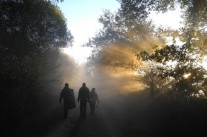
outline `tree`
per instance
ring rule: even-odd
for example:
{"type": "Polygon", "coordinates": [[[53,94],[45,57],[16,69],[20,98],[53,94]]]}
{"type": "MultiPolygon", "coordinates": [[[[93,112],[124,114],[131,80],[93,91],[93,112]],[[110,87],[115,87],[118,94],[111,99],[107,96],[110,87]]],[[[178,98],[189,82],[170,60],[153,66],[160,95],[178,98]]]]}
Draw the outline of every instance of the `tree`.
{"type": "Polygon", "coordinates": [[[133,59],[136,52],[145,49],[150,49],[155,45],[162,45],[161,41],[154,32],[154,27],[150,22],[146,20],[145,14],[146,14],[145,10],[140,7],[139,16],[132,15],[132,12],[125,12],[126,7],[122,6],[117,13],[114,14],[109,11],[105,11],[103,15],[99,18],[99,22],[103,25],[103,28],[98,32],[96,36],[91,39],[86,45],[94,48],[91,58],[90,63],[92,64],[96,64],[108,65],[116,67],[123,67],[127,68],[134,69],[136,65],[136,61],[133,59]],[[110,59],[104,57],[106,56],[110,57],[110,59]],[[125,56],[131,56],[131,59],[127,57],[125,56]],[[118,54],[114,53],[117,52],[118,54]]]}
{"type": "Polygon", "coordinates": [[[72,36],[67,29],[65,18],[58,7],[54,5],[49,1],[37,0],[36,1],[30,0],[18,0],[16,1],[1,1],[0,4],[0,64],[0,79],[1,85],[0,87],[2,92],[1,97],[1,103],[0,108],[1,112],[5,112],[0,114],[1,120],[4,123],[10,124],[17,120],[21,121],[21,120],[31,116],[36,111],[39,106],[37,106],[37,99],[40,97],[42,90],[38,88],[41,87],[41,77],[46,73],[50,73],[45,71],[56,67],[56,59],[59,55],[58,50],[63,47],[65,47],[67,42],[72,43],[72,36]],[[13,115],[15,112],[15,116],[13,115]]]}
{"type": "MultiPolygon", "coordinates": [[[[169,37],[172,33],[175,41],[175,37],[179,37],[182,42],[187,43],[180,47],[172,45],[170,46],[163,46],[164,48],[156,51],[150,55],[146,52],[142,52],[138,55],[147,60],[153,60],[153,62],[161,65],[161,67],[149,67],[148,70],[144,70],[145,74],[142,78],[143,82],[151,88],[153,93],[156,86],[160,88],[159,84],[155,84],[162,78],[164,80],[174,80],[174,82],[168,84],[172,84],[171,93],[181,98],[186,97],[186,98],[191,97],[194,95],[198,95],[199,92],[204,91],[205,87],[205,70],[196,62],[201,62],[202,59],[201,54],[206,54],[206,40],[207,36],[206,27],[206,11],[207,1],[205,0],[198,1],[194,0],[177,0],[179,1],[171,0],[148,0],[150,1],[142,0],[120,0],[121,6],[123,11],[122,12],[126,14],[131,14],[130,18],[135,18],[140,16],[143,14],[137,14],[140,12],[140,8],[144,10],[146,16],[141,17],[147,18],[150,11],[166,12],[170,10],[173,10],[180,6],[183,11],[184,27],[179,30],[173,31],[167,31],[169,37]],[[170,62],[176,62],[175,67],[171,69],[166,65],[170,62]],[[189,78],[185,78],[186,75],[189,75],[189,78]],[[196,55],[197,59],[194,59],[196,55]],[[171,74],[175,74],[172,77],[171,74]],[[196,71],[197,75],[194,74],[196,71]]],[[[157,35],[161,35],[159,31],[157,35]]]]}
{"type": "Polygon", "coordinates": [[[200,55],[195,53],[191,52],[193,50],[190,50],[188,45],[184,45],[180,47],[173,45],[169,45],[171,46],[165,46],[167,47],[161,49],[157,49],[154,54],[148,54],[147,52],[143,52],[137,55],[140,57],[145,61],[150,60],[156,62],[160,64],[160,66],[157,70],[156,76],[157,75],[163,79],[170,79],[171,85],[171,89],[168,90],[172,97],[176,99],[188,99],[192,97],[197,97],[203,95],[204,92],[206,92],[205,88],[206,86],[206,75],[207,75],[206,71],[199,63],[202,59],[200,55]],[[169,66],[170,62],[173,64],[171,67],[169,66]]]}
{"type": "Polygon", "coordinates": [[[174,36],[179,36],[180,40],[183,42],[193,46],[196,47],[200,48],[200,52],[206,54],[207,40],[207,34],[206,30],[207,18],[206,14],[207,10],[206,8],[207,6],[207,1],[205,0],[120,0],[121,6],[125,7],[129,6],[131,8],[124,8],[127,13],[132,13],[136,16],[139,12],[140,6],[141,5],[148,15],[150,10],[151,11],[166,12],[170,10],[174,10],[178,7],[179,7],[183,10],[183,14],[182,17],[184,20],[183,25],[185,26],[179,30],[179,33],[175,32],[176,33],[180,35],[176,35],[174,36]]]}
{"type": "MultiPolygon", "coordinates": [[[[67,27],[63,16],[60,10],[49,2],[44,2],[40,0],[36,1],[25,0],[21,2],[7,1],[1,2],[0,18],[1,22],[0,29],[1,29],[0,36],[0,45],[1,49],[0,51],[2,56],[1,61],[3,67],[4,65],[6,69],[10,69],[7,66],[14,65],[17,70],[23,71],[19,68],[23,68],[29,73],[33,65],[37,67],[41,57],[45,56],[46,53],[51,50],[56,50],[65,46],[67,42],[72,40],[72,37],[69,31],[67,31],[67,27]],[[27,66],[21,66],[21,64],[25,65],[27,66]],[[12,62],[18,63],[16,64],[12,62]]],[[[2,74],[7,70],[1,70],[2,74]]]]}
{"type": "MultiPolygon", "coordinates": [[[[173,80],[168,77],[164,78],[162,76],[160,73],[163,72],[159,69],[163,67],[162,65],[156,62],[150,61],[144,61],[138,66],[136,72],[137,70],[137,79],[145,88],[149,88],[150,90],[150,94],[152,98],[162,95],[164,93],[165,93],[171,89],[171,87],[173,80]]],[[[142,56],[144,52],[141,52],[141,56],[140,54],[139,57],[142,56]]]]}

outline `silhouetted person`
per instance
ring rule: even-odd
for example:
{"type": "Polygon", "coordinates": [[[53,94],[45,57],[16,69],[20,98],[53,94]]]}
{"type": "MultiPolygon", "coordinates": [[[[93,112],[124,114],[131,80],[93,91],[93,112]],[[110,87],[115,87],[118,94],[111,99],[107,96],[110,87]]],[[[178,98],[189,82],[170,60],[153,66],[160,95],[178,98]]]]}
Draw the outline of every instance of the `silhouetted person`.
{"type": "Polygon", "coordinates": [[[86,117],[86,113],[87,103],[89,99],[89,89],[87,88],[85,83],[83,83],[81,88],[79,89],[78,98],[78,103],[80,100],[80,113],[81,117],[86,117]]]}
{"type": "Polygon", "coordinates": [[[65,83],[65,87],[62,89],[59,100],[59,102],[60,104],[63,98],[64,102],[64,118],[67,118],[68,113],[69,109],[75,108],[76,107],[75,102],[75,98],[73,89],[71,89],[69,88],[69,84],[67,83],[65,83]]]}
{"type": "Polygon", "coordinates": [[[99,101],[97,93],[95,92],[95,88],[92,88],[92,89],[89,95],[91,95],[89,97],[89,101],[90,105],[91,115],[93,115],[95,109],[96,103],[97,101],[99,104],[99,101]]]}

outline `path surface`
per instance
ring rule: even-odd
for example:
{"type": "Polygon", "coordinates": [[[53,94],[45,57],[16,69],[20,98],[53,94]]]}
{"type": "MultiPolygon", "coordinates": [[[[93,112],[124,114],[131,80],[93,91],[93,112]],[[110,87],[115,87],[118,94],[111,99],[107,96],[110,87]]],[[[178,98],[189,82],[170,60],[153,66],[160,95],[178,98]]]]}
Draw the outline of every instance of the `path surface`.
{"type": "Polygon", "coordinates": [[[70,113],[70,117],[67,119],[59,122],[57,126],[53,129],[50,130],[53,130],[49,133],[45,133],[47,134],[42,136],[45,137],[116,137],[121,136],[116,127],[114,126],[113,121],[108,115],[105,110],[105,107],[101,105],[99,105],[96,109],[94,115],[89,115],[89,106],[87,106],[88,108],[88,114],[86,118],[82,119],[79,116],[79,105],[74,111],[73,109],[70,113]]]}

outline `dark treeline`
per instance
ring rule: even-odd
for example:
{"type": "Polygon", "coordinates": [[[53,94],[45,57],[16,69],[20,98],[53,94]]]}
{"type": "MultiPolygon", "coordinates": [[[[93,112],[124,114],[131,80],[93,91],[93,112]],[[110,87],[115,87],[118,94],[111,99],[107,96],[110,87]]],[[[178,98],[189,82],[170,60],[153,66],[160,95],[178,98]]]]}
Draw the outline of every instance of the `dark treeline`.
{"type": "Polygon", "coordinates": [[[108,116],[112,121],[111,125],[117,128],[118,132],[119,132],[119,136],[127,136],[132,137],[136,136],[151,137],[178,137],[187,136],[189,137],[206,136],[206,113],[207,115],[206,104],[207,104],[206,99],[198,99],[190,100],[185,103],[174,100],[169,100],[168,98],[160,97],[152,99],[149,93],[149,90],[145,90],[137,93],[133,93],[123,96],[119,96],[118,98],[114,98],[106,101],[108,103],[104,104],[105,109],[107,107],[106,112],[108,116]]]}
{"type": "Polygon", "coordinates": [[[51,88],[47,85],[52,85],[57,89],[60,88],[54,85],[54,81],[59,86],[62,84],[61,77],[63,74],[57,69],[63,65],[67,65],[71,62],[64,61],[66,57],[58,51],[59,49],[65,47],[67,43],[72,41],[72,36],[67,29],[66,21],[59,8],[49,1],[37,0],[36,1],[30,0],[21,0],[13,1],[8,0],[0,2],[0,75],[0,88],[1,93],[0,100],[1,100],[0,107],[0,129],[6,129],[18,125],[36,116],[52,106],[51,103],[54,102],[54,97],[52,98],[51,88]]]}

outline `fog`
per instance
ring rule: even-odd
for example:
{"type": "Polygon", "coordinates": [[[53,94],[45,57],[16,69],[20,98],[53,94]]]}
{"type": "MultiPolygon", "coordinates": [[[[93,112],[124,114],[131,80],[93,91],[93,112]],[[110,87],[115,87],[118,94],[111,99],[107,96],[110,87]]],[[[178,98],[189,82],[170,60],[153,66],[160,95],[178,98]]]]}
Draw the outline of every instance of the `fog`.
{"type": "MultiPolygon", "coordinates": [[[[104,99],[106,98],[118,96],[133,92],[137,92],[143,89],[143,88],[139,82],[137,81],[136,68],[138,66],[138,62],[136,58],[135,54],[131,54],[132,50],[126,46],[124,50],[116,46],[114,46],[103,50],[101,58],[97,59],[97,63],[90,67],[86,64],[81,64],[81,65],[73,63],[69,65],[64,64],[60,69],[63,73],[61,86],[63,87],[65,82],[69,82],[70,88],[74,89],[74,90],[76,97],[77,97],[80,86],[81,87],[83,82],[85,82],[90,91],[93,88],[95,88],[97,93],[98,94],[100,99],[104,99]]],[[[69,57],[64,61],[68,60],[69,63],[70,61],[71,57],[69,57]]]]}
{"type": "Polygon", "coordinates": [[[88,59],[88,62],[81,64],[73,63],[75,62],[70,55],[65,55],[65,57],[58,61],[62,64],[59,70],[62,74],[62,81],[61,86],[63,87],[65,82],[68,82],[71,88],[74,89],[75,95],[77,96],[79,89],[82,85],[83,82],[85,82],[90,91],[93,87],[101,98],[106,98],[123,95],[134,92],[138,92],[144,89],[144,86],[138,80],[137,69],[141,64],[137,58],[136,54],[144,50],[152,52],[152,47],[156,45],[162,45],[161,41],[151,37],[151,38],[147,40],[143,40],[135,41],[129,45],[122,43],[115,45],[108,45],[100,49],[95,55],[93,59],[88,59]]]}

